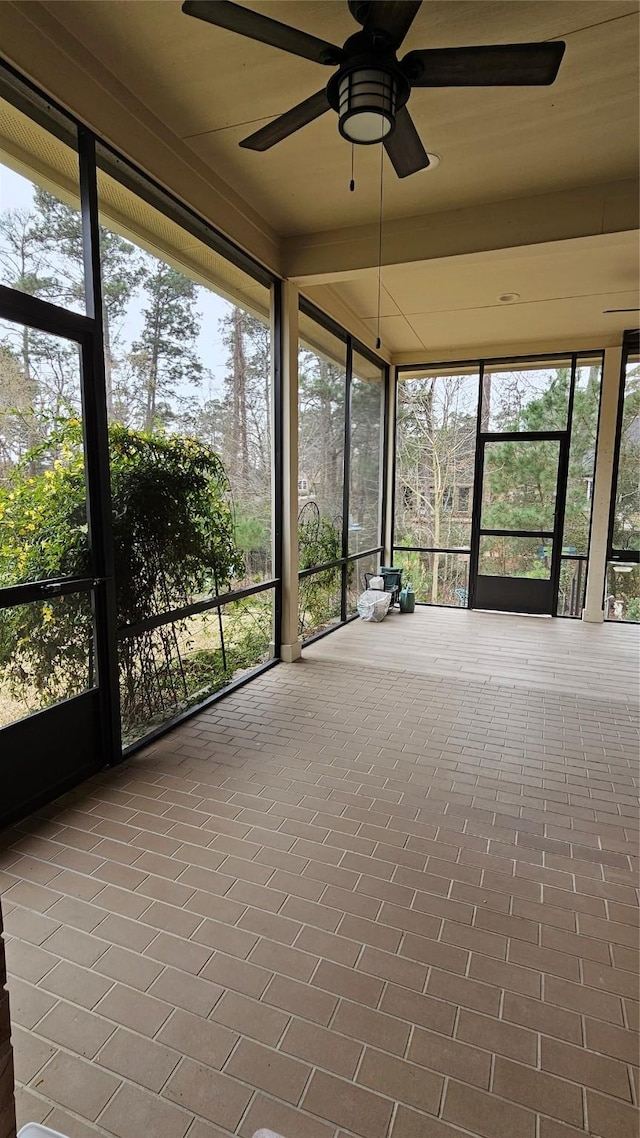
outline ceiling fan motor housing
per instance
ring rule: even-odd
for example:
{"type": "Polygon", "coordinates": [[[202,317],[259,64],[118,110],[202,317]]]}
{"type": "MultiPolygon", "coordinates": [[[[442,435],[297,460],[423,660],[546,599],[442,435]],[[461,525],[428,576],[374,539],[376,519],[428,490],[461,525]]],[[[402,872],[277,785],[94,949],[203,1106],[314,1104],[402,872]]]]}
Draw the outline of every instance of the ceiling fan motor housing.
{"type": "Polygon", "coordinates": [[[338,70],[330,79],[326,91],[328,102],[338,115],[340,133],[349,141],[364,145],[375,144],[390,136],[395,129],[397,112],[406,104],[410,93],[410,84],[400,69],[395,55],[386,44],[377,51],[368,37],[359,32],[345,43],[343,60],[338,70]]]}

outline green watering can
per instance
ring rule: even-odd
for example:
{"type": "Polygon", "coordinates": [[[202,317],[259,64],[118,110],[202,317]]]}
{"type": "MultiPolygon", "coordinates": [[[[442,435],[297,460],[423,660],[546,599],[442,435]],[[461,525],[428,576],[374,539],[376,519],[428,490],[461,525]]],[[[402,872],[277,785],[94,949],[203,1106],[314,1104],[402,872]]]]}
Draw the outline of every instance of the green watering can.
{"type": "Polygon", "coordinates": [[[409,582],[401,589],[399,598],[400,612],[403,613],[414,613],[416,600],[414,590],[409,582]]]}

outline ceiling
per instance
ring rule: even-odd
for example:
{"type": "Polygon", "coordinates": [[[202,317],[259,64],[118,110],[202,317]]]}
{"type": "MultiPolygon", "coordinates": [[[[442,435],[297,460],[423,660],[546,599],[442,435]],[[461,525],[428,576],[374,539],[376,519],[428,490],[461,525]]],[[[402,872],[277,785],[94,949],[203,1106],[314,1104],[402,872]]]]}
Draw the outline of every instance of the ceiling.
{"type": "MultiPolygon", "coordinates": [[[[396,352],[446,353],[453,344],[468,350],[479,346],[565,339],[567,347],[587,330],[595,337],[608,337],[622,325],[635,326],[638,314],[608,314],[604,309],[639,307],[637,232],[614,234],[385,267],[382,275],[380,336],[385,344],[394,344],[396,352]]],[[[339,286],[340,295],[375,336],[377,332],[377,271],[369,268],[353,279],[345,279],[339,286]]]]}
{"type": "MultiPolygon", "coordinates": [[[[414,90],[409,108],[427,149],[441,156],[440,165],[399,181],[384,157],[384,225],[459,211],[501,209],[507,218],[514,202],[638,178],[639,93],[638,0],[425,0],[401,49],[560,39],[568,45],[556,84],[546,88],[414,90]]],[[[163,128],[269,226],[287,247],[321,240],[329,232],[337,246],[378,223],[380,148],[360,147],[355,150],[356,191],[350,194],[351,148],[339,135],[332,111],[264,154],[240,149],[237,142],[261,125],[324,86],[333,70],[184,16],[178,0],[34,0],[15,3],[35,23],[46,15],[49,40],[63,30],[73,37],[83,69],[94,56],[127,92],[163,124],[163,128]]],[[[569,225],[551,240],[524,236],[481,251],[443,250],[437,258],[388,258],[383,273],[382,338],[390,352],[433,351],[445,344],[467,345],[615,331],[636,322],[633,317],[602,318],[602,308],[637,306],[637,238],[628,222],[611,222],[609,234],[598,218],[577,235],[569,225]],[[507,291],[520,293],[520,301],[506,306],[496,298],[507,291]]],[[[252,0],[248,7],[341,45],[357,28],[343,0],[252,0]]],[[[331,292],[372,332],[378,291],[370,252],[357,269],[344,271],[331,282],[331,292]]],[[[313,296],[313,271],[296,274],[313,296]]]]}
{"type": "MultiPolygon", "coordinates": [[[[442,156],[441,166],[399,181],[385,158],[385,218],[393,218],[590,183],[635,176],[638,165],[638,6],[635,0],[461,0],[425,0],[403,44],[404,49],[565,38],[567,49],[556,84],[547,88],[414,90],[409,107],[427,149],[442,156]]],[[[335,113],[330,112],[271,150],[262,154],[238,148],[240,139],[324,86],[333,70],[185,16],[175,0],[51,0],[49,10],[191,149],[226,178],[284,236],[376,220],[379,194],[379,147],[358,147],[356,154],[356,195],[349,194],[351,147],[338,133],[335,113]]],[[[245,6],[339,44],[358,28],[343,0],[267,0],[245,6]]]]}

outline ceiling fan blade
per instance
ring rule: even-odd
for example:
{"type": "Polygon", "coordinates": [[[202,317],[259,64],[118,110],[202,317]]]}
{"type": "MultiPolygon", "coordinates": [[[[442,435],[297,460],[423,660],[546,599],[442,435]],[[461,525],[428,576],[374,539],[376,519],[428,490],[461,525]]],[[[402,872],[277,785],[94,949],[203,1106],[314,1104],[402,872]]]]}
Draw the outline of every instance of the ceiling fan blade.
{"type": "Polygon", "coordinates": [[[375,0],[368,5],[368,9],[363,25],[366,32],[376,31],[386,33],[393,42],[395,49],[400,46],[421,6],[422,0],[375,0]]]}
{"type": "Polygon", "coordinates": [[[265,16],[252,9],[224,0],[185,0],[181,10],[188,15],[247,37],[319,63],[333,65],[339,63],[342,56],[341,49],[323,40],[265,16]]]}
{"type": "Polygon", "coordinates": [[[395,129],[384,141],[384,146],[398,177],[403,178],[429,166],[430,162],[428,155],[421,141],[407,108],[404,106],[397,112],[395,129]]]}
{"type": "Polygon", "coordinates": [[[564,41],[455,48],[416,50],[408,53],[401,62],[401,68],[414,87],[549,85],[555,81],[565,49],[564,41]]]}
{"type": "Polygon", "coordinates": [[[635,312],[640,311],[640,308],[621,308],[619,309],[607,310],[603,310],[603,314],[625,313],[630,312],[635,312]]]}
{"type": "Polygon", "coordinates": [[[330,108],[325,89],[322,89],[240,142],[241,147],[259,151],[265,151],[322,115],[330,108]]]}

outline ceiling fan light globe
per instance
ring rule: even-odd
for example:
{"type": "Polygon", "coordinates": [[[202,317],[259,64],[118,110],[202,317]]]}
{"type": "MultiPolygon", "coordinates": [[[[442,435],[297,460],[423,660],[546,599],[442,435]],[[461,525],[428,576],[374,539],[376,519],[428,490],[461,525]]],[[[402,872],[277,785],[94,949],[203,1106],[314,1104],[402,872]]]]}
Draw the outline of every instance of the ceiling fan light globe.
{"type": "Polygon", "coordinates": [[[360,68],[348,72],[340,78],[338,90],[339,128],[341,134],[350,142],[367,145],[382,142],[394,130],[397,95],[397,84],[394,75],[382,69],[360,68]]]}
{"type": "Polygon", "coordinates": [[[390,117],[376,111],[363,110],[350,112],[339,120],[339,128],[342,135],[352,143],[365,145],[379,143],[391,133],[394,124],[390,117]]]}

